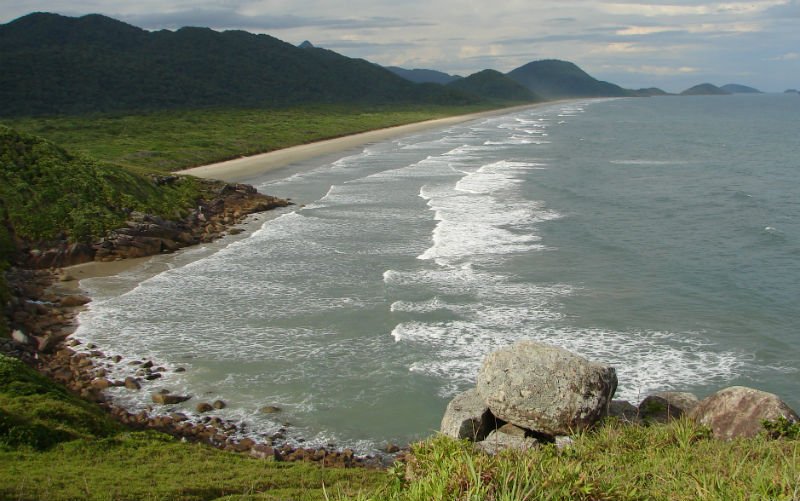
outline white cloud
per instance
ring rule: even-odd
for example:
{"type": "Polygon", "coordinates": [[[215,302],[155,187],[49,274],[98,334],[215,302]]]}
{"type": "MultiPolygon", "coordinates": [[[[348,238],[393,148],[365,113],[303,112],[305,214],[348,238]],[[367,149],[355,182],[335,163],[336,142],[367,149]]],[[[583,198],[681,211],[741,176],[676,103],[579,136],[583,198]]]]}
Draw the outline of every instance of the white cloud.
{"type": "Polygon", "coordinates": [[[768,59],[771,61],[789,61],[800,60],[800,53],[796,52],[790,52],[774,57],[768,59]]]}

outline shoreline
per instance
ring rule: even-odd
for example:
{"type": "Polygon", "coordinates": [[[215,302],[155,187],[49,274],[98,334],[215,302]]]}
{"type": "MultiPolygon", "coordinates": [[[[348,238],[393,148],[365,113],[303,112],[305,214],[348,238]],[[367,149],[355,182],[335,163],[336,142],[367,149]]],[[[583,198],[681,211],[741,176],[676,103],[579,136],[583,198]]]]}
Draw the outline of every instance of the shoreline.
{"type": "MultiPolygon", "coordinates": [[[[302,439],[293,447],[284,441],[289,430],[284,429],[265,443],[252,441],[233,423],[199,413],[195,421],[180,413],[176,420],[168,405],[162,412],[152,408],[146,413],[124,408],[124,404],[113,404],[114,398],[102,391],[107,388],[125,386],[125,380],[111,380],[111,366],[121,363],[102,352],[103,347],[98,347],[74,337],[79,325],[79,313],[87,307],[82,305],[67,318],[60,337],[63,341],[53,348],[53,354],[39,360],[40,369],[54,379],[68,386],[88,400],[95,401],[108,410],[117,420],[135,427],[153,427],[177,436],[208,443],[219,448],[255,453],[254,446],[270,448],[258,451],[282,460],[308,459],[309,450],[296,457],[295,452],[302,451],[302,439]],[[243,440],[249,447],[241,446],[243,440]]],[[[180,172],[226,180],[251,178],[299,162],[346,152],[361,146],[423,131],[533,108],[554,103],[548,102],[531,104],[427,121],[336,138],[248,157],[195,168],[180,172]]],[[[80,295],[88,301],[93,299],[80,284],[85,279],[116,276],[131,271],[143,270],[156,255],[109,261],[94,261],[61,268],[59,275],[54,275],[48,291],[61,295],[80,295]]],[[[161,375],[157,372],[144,371],[136,380],[142,391],[152,391],[154,387],[144,383],[157,380],[161,375]]],[[[348,449],[348,463],[373,465],[384,462],[387,456],[367,456],[362,459],[354,458],[351,450],[348,449]]],[[[251,226],[237,238],[245,238],[261,225],[254,222],[252,226],[243,221],[244,226],[251,226]]],[[[387,444],[388,453],[403,452],[401,448],[387,444]]],[[[218,241],[228,245],[231,241],[229,237],[218,241]]],[[[149,277],[139,277],[137,281],[145,280],[149,277]]],[[[125,361],[121,365],[129,365],[132,361],[125,361]]]]}
{"type": "Polygon", "coordinates": [[[274,171],[292,164],[347,151],[365,145],[397,138],[437,128],[510,113],[557,103],[562,101],[546,101],[430,120],[368,131],[299,145],[263,153],[176,171],[175,174],[192,175],[197,177],[217,179],[228,182],[242,182],[258,175],[274,171]]]}

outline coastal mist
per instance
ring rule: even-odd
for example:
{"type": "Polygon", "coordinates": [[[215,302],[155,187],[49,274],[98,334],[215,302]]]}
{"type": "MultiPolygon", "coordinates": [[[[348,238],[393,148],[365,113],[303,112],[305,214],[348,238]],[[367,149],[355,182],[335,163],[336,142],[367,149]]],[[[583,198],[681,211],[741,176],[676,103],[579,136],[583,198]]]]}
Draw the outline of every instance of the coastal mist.
{"type": "Polygon", "coordinates": [[[245,432],[259,438],[285,428],[288,440],[373,451],[388,442],[407,443],[435,432],[449,397],[471,386],[485,354],[523,338],[543,341],[617,367],[620,385],[616,396],[636,402],[654,390],[687,390],[702,396],[735,383],[777,393],[794,408],[800,407],[800,146],[797,135],[800,100],[794,94],[716,97],[670,97],[559,102],[376,144],[329,161],[297,165],[249,181],[263,192],[292,199],[297,205],[253,222],[254,231],[209,246],[162,257],[121,276],[80,282],[96,299],[81,316],[77,338],[125,358],[112,369],[115,378],[137,369],[126,361],[151,359],[168,370],[139,393],[121,388],[111,390],[118,401],[136,410],[151,405],[149,394],[162,388],[195,396],[187,403],[171,407],[192,414],[197,402],[222,399],[229,405],[215,415],[245,423],[245,432]],[[264,406],[280,407],[279,413],[260,413],[264,406]]]}

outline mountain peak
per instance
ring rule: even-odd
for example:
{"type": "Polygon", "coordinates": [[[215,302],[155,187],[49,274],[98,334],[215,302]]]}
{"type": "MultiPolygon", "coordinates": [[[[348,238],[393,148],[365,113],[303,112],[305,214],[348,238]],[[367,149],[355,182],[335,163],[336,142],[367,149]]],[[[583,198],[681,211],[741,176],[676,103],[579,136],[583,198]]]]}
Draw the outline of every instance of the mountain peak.
{"type": "Polygon", "coordinates": [[[306,40],[302,42],[302,43],[298,45],[299,48],[304,49],[312,49],[316,47],[310,42],[311,41],[306,40]]]}

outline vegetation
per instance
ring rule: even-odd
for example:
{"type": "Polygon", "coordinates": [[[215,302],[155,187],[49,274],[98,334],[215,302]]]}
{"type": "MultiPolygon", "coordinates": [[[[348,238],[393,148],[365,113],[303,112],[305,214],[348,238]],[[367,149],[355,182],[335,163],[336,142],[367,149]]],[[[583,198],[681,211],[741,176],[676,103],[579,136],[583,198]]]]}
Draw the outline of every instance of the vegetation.
{"type": "Polygon", "coordinates": [[[185,28],[175,31],[149,32],[102,15],[91,15],[75,18],[45,13],[34,13],[0,26],[0,116],[42,115],[214,107],[269,107],[315,103],[395,103],[464,104],[477,102],[475,97],[434,84],[414,84],[377,65],[320,48],[299,48],[267,35],[256,35],[241,31],[217,32],[207,28],[185,28]]]}
{"type": "Polygon", "coordinates": [[[158,185],[153,178],[133,171],[72,154],[50,142],[35,136],[18,133],[8,127],[0,126],[0,225],[4,230],[0,240],[7,241],[0,259],[8,260],[10,250],[8,233],[12,232],[18,238],[30,242],[51,241],[64,238],[73,242],[86,242],[103,235],[109,230],[121,226],[130,211],[135,210],[171,217],[192,206],[202,193],[203,185],[194,178],[181,178],[172,183],[158,185]]]}
{"type": "Polygon", "coordinates": [[[494,70],[484,70],[448,84],[449,87],[457,89],[477,95],[485,99],[493,101],[508,101],[531,102],[540,100],[535,94],[522,85],[499,72],[494,70]]]}
{"type": "Polygon", "coordinates": [[[470,443],[442,437],[433,438],[414,447],[414,459],[406,470],[393,470],[393,481],[380,492],[361,496],[359,500],[426,500],[435,499],[482,500],[737,500],[751,499],[794,500],[800,495],[800,440],[770,440],[764,437],[727,442],[710,439],[708,431],[684,418],[666,425],[632,426],[613,422],[577,437],[574,446],[560,451],[553,444],[524,452],[508,451],[493,457],[475,451],[470,443]]]}
{"type": "Polygon", "coordinates": [[[634,92],[610,83],[596,80],[573,63],[559,60],[543,60],[529,63],[508,73],[508,77],[524,86],[543,99],[560,99],[572,97],[620,97],[634,95],[634,92]]]}
{"type": "Polygon", "coordinates": [[[164,172],[287,147],[364,131],[490,109],[496,105],[483,104],[467,106],[409,106],[323,105],[273,109],[172,110],[144,114],[71,116],[9,119],[3,121],[18,130],[42,136],[75,152],[134,169],[145,168],[164,172]]]}
{"type": "Polygon", "coordinates": [[[210,500],[214,499],[305,500],[324,500],[327,496],[350,496],[374,490],[384,483],[384,473],[363,469],[328,469],[301,463],[277,463],[219,451],[203,445],[184,443],[163,434],[152,432],[131,432],[120,427],[95,406],[77,398],[16,360],[0,355],[0,499],[29,500],[210,500]]]}

